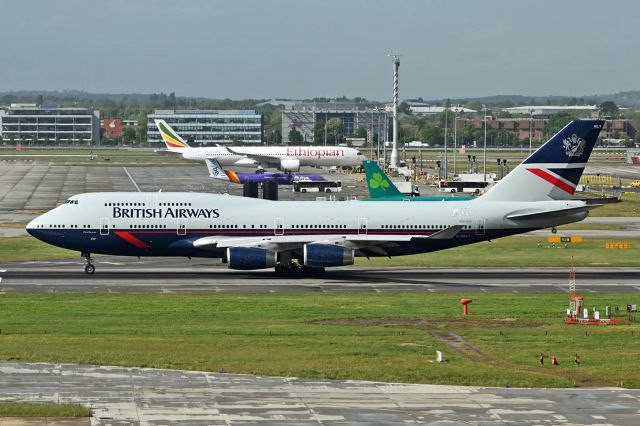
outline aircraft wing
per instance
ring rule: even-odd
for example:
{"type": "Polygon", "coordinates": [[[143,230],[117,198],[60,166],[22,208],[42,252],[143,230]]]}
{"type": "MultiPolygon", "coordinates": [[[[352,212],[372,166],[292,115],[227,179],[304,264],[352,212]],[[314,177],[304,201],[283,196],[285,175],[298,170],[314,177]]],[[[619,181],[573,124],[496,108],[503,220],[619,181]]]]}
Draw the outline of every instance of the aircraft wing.
{"type": "Polygon", "coordinates": [[[275,156],[264,155],[256,154],[249,153],[239,152],[229,147],[225,146],[225,149],[232,154],[239,156],[243,156],[251,159],[258,163],[263,164],[270,166],[280,166],[280,158],[275,156]]]}
{"type": "Polygon", "coordinates": [[[414,234],[400,235],[381,235],[377,234],[337,235],[333,234],[321,235],[278,235],[255,237],[230,237],[218,236],[204,237],[193,241],[193,247],[204,249],[217,249],[233,247],[247,247],[262,248],[277,252],[297,249],[306,244],[323,244],[338,245],[358,250],[379,248],[399,242],[408,242],[414,240],[439,239],[452,239],[463,229],[463,225],[456,225],[429,235],[418,235],[414,234]]]}
{"type": "Polygon", "coordinates": [[[165,149],[158,149],[154,150],[154,154],[155,153],[172,157],[182,157],[182,153],[165,149]]]}

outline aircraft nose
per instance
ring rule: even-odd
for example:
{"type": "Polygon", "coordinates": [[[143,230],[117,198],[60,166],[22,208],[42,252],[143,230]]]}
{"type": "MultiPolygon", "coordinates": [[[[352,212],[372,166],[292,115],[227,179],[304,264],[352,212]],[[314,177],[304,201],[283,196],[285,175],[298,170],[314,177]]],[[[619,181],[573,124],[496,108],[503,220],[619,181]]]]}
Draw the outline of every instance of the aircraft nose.
{"type": "Polygon", "coordinates": [[[25,228],[28,233],[33,236],[35,236],[34,233],[38,226],[39,222],[39,218],[35,218],[28,223],[25,228]]]}

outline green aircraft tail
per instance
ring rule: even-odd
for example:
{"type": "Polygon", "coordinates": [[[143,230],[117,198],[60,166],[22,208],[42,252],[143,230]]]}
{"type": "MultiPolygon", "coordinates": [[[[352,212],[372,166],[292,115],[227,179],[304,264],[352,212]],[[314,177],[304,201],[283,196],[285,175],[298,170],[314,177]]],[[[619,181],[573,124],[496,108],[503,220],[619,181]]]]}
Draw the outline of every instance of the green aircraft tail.
{"type": "Polygon", "coordinates": [[[391,181],[375,161],[371,160],[363,160],[363,166],[371,199],[372,198],[377,198],[393,196],[401,196],[403,195],[391,181]]]}

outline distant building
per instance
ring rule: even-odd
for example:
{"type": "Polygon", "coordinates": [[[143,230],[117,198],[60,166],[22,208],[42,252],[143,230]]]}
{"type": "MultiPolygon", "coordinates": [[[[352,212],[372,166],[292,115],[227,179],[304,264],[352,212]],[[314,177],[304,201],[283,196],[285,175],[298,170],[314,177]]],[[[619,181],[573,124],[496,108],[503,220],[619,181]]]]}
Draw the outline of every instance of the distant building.
{"type": "MultiPolygon", "coordinates": [[[[518,140],[528,140],[530,128],[533,141],[542,142],[544,134],[544,127],[550,119],[544,118],[536,118],[532,120],[529,118],[496,118],[492,117],[487,120],[487,129],[501,130],[506,131],[514,135],[518,140]]],[[[624,119],[615,119],[611,120],[606,120],[599,137],[601,140],[607,138],[634,138],[636,134],[636,130],[631,121],[624,119]]],[[[483,118],[475,118],[471,119],[461,118],[457,118],[457,128],[462,129],[465,125],[469,125],[476,129],[484,129],[484,123],[483,118]]]]}
{"type": "Polygon", "coordinates": [[[237,141],[243,144],[260,144],[262,140],[262,117],[260,112],[256,110],[155,110],[153,114],[148,114],[147,131],[147,139],[149,143],[162,143],[160,135],[154,121],[156,119],[163,119],[184,139],[197,146],[205,145],[230,144],[237,141]]]}
{"type": "MultiPolygon", "coordinates": [[[[291,129],[295,129],[302,134],[305,143],[314,143],[314,130],[319,122],[321,125],[336,117],[342,121],[344,137],[351,137],[357,129],[362,128],[367,131],[368,140],[379,137],[380,141],[386,139],[384,135],[388,134],[388,114],[385,110],[384,105],[373,103],[352,103],[331,102],[327,103],[298,103],[286,105],[282,113],[282,138],[286,141],[291,129]]],[[[315,141],[316,144],[324,141],[315,141]]]]}
{"type": "MultiPolygon", "coordinates": [[[[532,141],[542,141],[544,129],[548,119],[537,119],[531,120],[528,118],[497,118],[491,117],[487,119],[487,129],[501,130],[506,131],[514,135],[518,140],[528,140],[531,131],[532,141]]],[[[484,129],[484,122],[483,118],[466,119],[462,118],[458,118],[457,123],[457,128],[460,129],[466,125],[470,125],[475,129],[484,129]]]]}
{"type": "Polygon", "coordinates": [[[101,123],[103,131],[103,135],[105,139],[112,140],[122,135],[122,131],[123,125],[121,118],[106,118],[102,120],[101,119],[101,123]]]}
{"type": "Polygon", "coordinates": [[[10,141],[26,143],[53,143],[57,142],[68,143],[74,142],[100,144],[100,111],[90,111],[86,108],[68,107],[61,107],[57,105],[11,104],[8,108],[0,109],[0,134],[5,142],[10,141]]]}
{"type": "MultiPolygon", "coordinates": [[[[441,106],[421,105],[409,104],[409,110],[412,114],[417,115],[436,115],[444,113],[446,108],[441,106]]],[[[457,113],[461,114],[464,113],[468,114],[477,113],[477,111],[475,110],[459,106],[451,106],[448,111],[453,114],[457,113]]]]}
{"type": "Polygon", "coordinates": [[[594,105],[574,106],[553,106],[548,105],[546,106],[521,106],[505,108],[501,109],[504,111],[511,114],[523,114],[537,116],[549,116],[561,112],[571,111],[588,112],[592,115],[598,112],[598,107],[594,105]]]}

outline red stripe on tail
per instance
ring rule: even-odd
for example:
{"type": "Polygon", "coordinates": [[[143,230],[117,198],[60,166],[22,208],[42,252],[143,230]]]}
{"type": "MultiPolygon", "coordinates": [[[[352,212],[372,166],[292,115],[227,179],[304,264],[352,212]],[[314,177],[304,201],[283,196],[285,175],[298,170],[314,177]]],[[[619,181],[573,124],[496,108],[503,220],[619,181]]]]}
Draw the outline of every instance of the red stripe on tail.
{"type": "Polygon", "coordinates": [[[533,168],[528,168],[526,169],[539,177],[559,188],[568,193],[572,195],[576,192],[576,188],[541,169],[533,168]]]}

